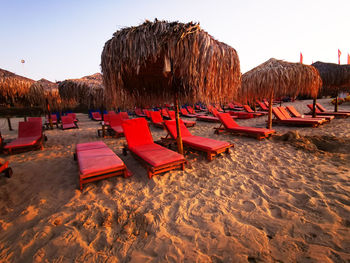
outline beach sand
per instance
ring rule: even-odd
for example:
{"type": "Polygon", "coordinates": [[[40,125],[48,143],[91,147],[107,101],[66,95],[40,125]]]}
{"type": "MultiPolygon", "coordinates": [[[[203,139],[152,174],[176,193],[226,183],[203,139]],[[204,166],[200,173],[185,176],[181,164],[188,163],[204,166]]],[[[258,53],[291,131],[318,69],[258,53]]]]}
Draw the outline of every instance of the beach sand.
{"type": "MultiPolygon", "coordinates": [[[[235,146],[229,155],[224,154],[208,162],[203,153],[193,152],[186,155],[188,162],[185,171],[176,170],[148,179],[145,169],[129,154],[123,157],[122,150],[126,138],[97,138],[98,122],[90,121],[86,114],[77,114],[80,129],[64,130],[55,129],[44,131],[49,140],[44,143],[44,150],[10,155],[0,154],[1,159],[9,160],[14,173],[12,178],[0,177],[0,262],[216,262],[350,262],[350,119],[336,119],[318,128],[273,125],[278,134],[274,138],[263,140],[226,134],[216,135],[213,128],[219,124],[200,122],[190,130],[192,134],[232,142],[235,146]],[[73,156],[76,143],[102,140],[122,159],[133,174],[130,178],[114,177],[85,185],[83,191],[78,190],[78,166],[73,156]]],[[[0,127],[4,139],[16,139],[18,118],[12,120],[14,131],[8,131],[6,120],[0,119],[0,127]]],[[[247,126],[265,127],[267,116],[248,120],[236,120],[240,125],[247,126]]],[[[282,104],[292,104],[302,113],[306,112],[310,100],[282,104]]],[[[165,131],[150,126],[154,140],[166,135],[165,131]]],[[[333,106],[326,99],[318,101],[332,111],[333,106]]],[[[346,103],[339,108],[350,111],[350,104],[346,103]]]]}

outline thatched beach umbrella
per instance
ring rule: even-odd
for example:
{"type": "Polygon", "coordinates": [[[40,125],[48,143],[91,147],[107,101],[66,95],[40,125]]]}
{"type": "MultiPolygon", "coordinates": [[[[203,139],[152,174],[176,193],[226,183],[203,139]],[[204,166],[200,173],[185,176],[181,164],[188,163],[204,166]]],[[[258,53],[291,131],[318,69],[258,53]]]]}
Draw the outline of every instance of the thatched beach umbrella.
{"type": "Polygon", "coordinates": [[[321,79],[317,71],[314,67],[297,63],[292,63],[272,58],[267,61],[242,75],[242,86],[240,95],[250,101],[254,101],[257,99],[269,98],[270,102],[269,103],[268,128],[272,128],[272,103],[274,97],[293,96],[300,94],[310,95],[314,97],[316,96],[318,91],[322,84],[321,79]]]}
{"type": "Polygon", "coordinates": [[[106,96],[109,104],[121,106],[150,105],[175,102],[177,114],[176,113],[179,152],[182,152],[182,142],[179,127],[178,102],[188,102],[193,103],[198,101],[219,103],[233,98],[240,84],[240,65],[238,56],[235,50],[229,46],[216,40],[200,28],[199,24],[191,23],[168,22],[155,20],[154,22],[147,21],[139,26],[126,28],[114,33],[113,38],[107,41],[102,52],[101,61],[104,83],[106,87],[106,96]]]}
{"type": "Polygon", "coordinates": [[[58,84],[59,92],[62,99],[66,101],[71,100],[76,101],[76,102],[89,108],[93,107],[98,108],[103,107],[104,103],[104,89],[102,77],[101,73],[95,73],[95,74],[78,79],[71,79],[63,81],[58,84]]]}
{"type": "Polygon", "coordinates": [[[23,104],[26,102],[26,97],[28,94],[30,87],[34,82],[34,80],[17,75],[11,72],[6,70],[0,69],[0,103],[5,103],[3,104],[11,105],[16,103],[23,104]]]}
{"type": "MultiPolygon", "coordinates": [[[[350,91],[350,65],[340,65],[332,63],[326,63],[318,61],[312,64],[318,71],[321,77],[323,83],[321,92],[328,95],[336,93],[337,95],[341,91],[350,91]]],[[[338,112],[338,96],[336,96],[336,100],[334,112],[338,112]]],[[[316,103],[314,100],[314,108],[316,103]]]]}

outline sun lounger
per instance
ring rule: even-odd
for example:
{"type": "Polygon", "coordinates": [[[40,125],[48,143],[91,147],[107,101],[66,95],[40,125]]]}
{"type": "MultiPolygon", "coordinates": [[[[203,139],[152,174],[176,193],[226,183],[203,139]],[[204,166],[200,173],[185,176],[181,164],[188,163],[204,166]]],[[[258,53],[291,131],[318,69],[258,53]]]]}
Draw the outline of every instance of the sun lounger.
{"type": "Polygon", "coordinates": [[[274,107],[273,106],[272,111],[275,117],[272,121],[272,122],[276,124],[293,125],[308,126],[317,127],[325,121],[316,120],[312,120],[300,118],[292,118],[285,115],[284,112],[281,111],[279,107],[274,107]]]}
{"type": "Polygon", "coordinates": [[[227,112],[232,116],[230,117],[234,117],[238,119],[247,119],[254,118],[254,115],[250,113],[246,112],[234,111],[229,111],[231,112],[227,112]]]}
{"type": "Polygon", "coordinates": [[[140,108],[135,108],[134,113],[135,111],[135,115],[137,115],[139,117],[147,117],[147,115],[142,112],[140,108]]]}
{"type": "Polygon", "coordinates": [[[124,132],[122,126],[122,122],[123,120],[121,114],[113,114],[109,116],[109,129],[113,132],[111,133],[117,138],[124,136],[124,132]]]}
{"type": "Polygon", "coordinates": [[[162,117],[169,120],[170,118],[168,111],[166,108],[163,108],[162,107],[161,112],[162,117]]]}
{"type": "Polygon", "coordinates": [[[291,113],[293,117],[304,118],[309,119],[327,119],[325,120],[329,121],[335,118],[334,116],[329,116],[325,115],[323,116],[319,116],[319,115],[314,118],[311,116],[313,115],[302,115],[296,110],[294,106],[287,106],[286,109],[291,113]]]}
{"type": "Polygon", "coordinates": [[[0,163],[0,175],[1,173],[5,174],[5,176],[9,178],[11,177],[13,173],[12,168],[9,167],[9,161],[4,162],[6,163],[0,163]]]}
{"type": "Polygon", "coordinates": [[[77,120],[76,115],[75,113],[67,113],[66,117],[67,116],[70,116],[73,120],[74,122],[78,122],[78,118],[77,120]]]}
{"type": "Polygon", "coordinates": [[[101,141],[96,141],[98,142],[93,142],[77,144],[76,147],[75,159],[78,161],[79,167],[79,187],[81,191],[83,188],[83,184],[119,175],[124,175],[122,176],[127,177],[131,175],[128,171],[124,163],[105,143],[101,141]]]}
{"type": "MultiPolygon", "coordinates": [[[[192,127],[196,125],[196,121],[183,120],[181,119],[187,128],[188,127],[192,127]]],[[[175,111],[170,111],[169,109],[168,113],[171,120],[175,120],[175,111]]]]}
{"type": "MultiPolygon", "coordinates": [[[[334,116],[336,118],[346,118],[350,116],[350,113],[334,112],[321,112],[319,108],[317,106],[315,110],[316,114],[316,115],[323,116],[334,116]]],[[[308,104],[307,106],[311,111],[307,114],[312,114],[313,110],[313,106],[312,104],[308,104]]]]}
{"type": "Polygon", "coordinates": [[[74,120],[71,116],[61,116],[61,129],[63,130],[75,128],[79,128],[75,121],[74,120]]]}
{"type": "Polygon", "coordinates": [[[195,114],[190,114],[185,108],[181,108],[180,111],[181,115],[185,117],[192,118],[196,118],[197,115],[195,114]]]}
{"type": "Polygon", "coordinates": [[[92,120],[97,121],[102,121],[102,117],[100,112],[93,112],[91,113],[92,117],[92,120]]]}
{"type": "Polygon", "coordinates": [[[129,151],[140,160],[142,164],[146,167],[148,176],[150,178],[155,175],[161,173],[172,170],[178,168],[184,170],[184,166],[186,162],[184,156],[159,145],[154,143],[150,130],[147,123],[146,119],[142,118],[135,118],[137,119],[124,120],[122,124],[127,142],[129,151]]]}
{"type": "Polygon", "coordinates": [[[257,100],[256,103],[257,101],[257,103],[260,107],[262,111],[268,111],[268,107],[262,102],[257,100]]]}
{"type": "Polygon", "coordinates": [[[262,116],[267,114],[267,112],[252,111],[254,110],[248,105],[243,105],[244,110],[248,112],[249,113],[253,114],[255,116],[262,116]]]}
{"type": "MultiPolygon", "coordinates": [[[[180,121],[180,125],[182,141],[184,146],[203,152],[207,153],[207,160],[210,161],[217,155],[224,152],[229,153],[229,148],[234,146],[226,141],[221,141],[203,137],[197,136],[192,135],[186,127],[182,121],[180,121]]],[[[177,137],[177,132],[176,121],[171,120],[169,121],[165,121],[165,126],[168,132],[168,133],[175,141],[177,137]]]]}
{"type": "MultiPolygon", "coordinates": [[[[52,125],[56,125],[57,129],[58,128],[58,124],[57,115],[55,114],[51,114],[51,117],[52,125]]],[[[45,122],[46,128],[48,128],[50,124],[49,119],[48,115],[47,117],[46,115],[45,122]]]]}
{"type": "Polygon", "coordinates": [[[129,119],[129,116],[127,112],[120,112],[121,118],[124,120],[129,119]]]}
{"type": "MultiPolygon", "coordinates": [[[[316,107],[322,112],[325,113],[330,112],[325,108],[319,103],[316,103],[316,107]]],[[[350,111],[336,111],[339,113],[343,113],[350,114],[350,111]]]]}
{"type": "Polygon", "coordinates": [[[143,113],[146,115],[147,119],[150,119],[151,117],[151,112],[154,110],[143,109],[143,113]]]}
{"type": "Polygon", "coordinates": [[[243,135],[257,138],[259,140],[266,138],[270,136],[275,133],[275,130],[271,129],[261,128],[255,127],[241,126],[237,124],[235,120],[231,118],[231,116],[227,113],[221,113],[218,115],[218,119],[219,117],[221,123],[220,127],[216,128],[215,127],[216,133],[226,132],[224,131],[229,132],[235,134],[243,135]]]}
{"type": "Polygon", "coordinates": [[[163,128],[164,126],[164,121],[159,111],[154,111],[152,112],[151,113],[151,121],[154,126],[159,128],[163,128]]]}
{"type": "Polygon", "coordinates": [[[10,154],[11,154],[15,151],[24,151],[34,149],[41,149],[44,147],[42,146],[43,140],[42,127],[39,122],[35,121],[30,121],[25,122],[19,122],[18,129],[18,138],[6,144],[3,149],[10,154]]]}

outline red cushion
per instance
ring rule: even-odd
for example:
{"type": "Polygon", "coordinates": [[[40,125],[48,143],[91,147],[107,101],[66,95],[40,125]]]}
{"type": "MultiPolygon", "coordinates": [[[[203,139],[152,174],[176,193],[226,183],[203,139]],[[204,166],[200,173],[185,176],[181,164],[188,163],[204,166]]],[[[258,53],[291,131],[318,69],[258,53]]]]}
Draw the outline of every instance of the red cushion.
{"type": "Polygon", "coordinates": [[[28,117],[28,121],[30,122],[31,121],[38,121],[42,127],[42,118],[40,117],[28,117]]]}
{"type": "Polygon", "coordinates": [[[124,164],[123,161],[110,149],[107,147],[95,149],[90,150],[78,151],[77,155],[81,177],[83,177],[89,174],[97,172],[102,172],[105,170],[115,169],[125,165],[124,164]]]}
{"type": "Polygon", "coordinates": [[[175,119],[175,111],[168,111],[168,116],[169,114],[170,119],[175,119]]]}
{"type": "Polygon", "coordinates": [[[122,119],[120,114],[115,114],[113,115],[109,115],[109,125],[112,127],[117,126],[121,126],[122,122],[122,119]]]}
{"type": "Polygon", "coordinates": [[[95,120],[102,120],[101,114],[98,112],[92,112],[91,115],[92,113],[92,118],[95,120]]]}
{"type": "Polygon", "coordinates": [[[74,119],[70,116],[62,116],[61,118],[62,124],[74,124],[74,119]]]}
{"type": "Polygon", "coordinates": [[[98,141],[94,142],[82,143],[76,145],[76,150],[77,152],[80,151],[96,149],[101,148],[106,148],[107,146],[104,142],[100,141],[98,141]]]}
{"type": "Polygon", "coordinates": [[[124,132],[122,126],[121,125],[117,125],[115,126],[111,126],[112,129],[118,134],[122,134],[124,132]]]}
{"type": "Polygon", "coordinates": [[[163,119],[159,111],[154,111],[149,113],[151,113],[151,119],[153,123],[162,123],[163,121],[163,119]]]}
{"type": "Polygon", "coordinates": [[[228,128],[239,127],[239,126],[232,118],[229,113],[220,113],[219,112],[218,117],[225,127],[228,128]]]}
{"type": "Polygon", "coordinates": [[[38,137],[28,137],[18,138],[14,140],[9,143],[8,143],[3,147],[6,149],[19,147],[23,147],[35,145],[38,141],[39,139],[40,141],[40,136],[38,137]]]}
{"type": "MultiPolygon", "coordinates": [[[[177,137],[177,133],[176,120],[168,120],[164,122],[167,128],[170,133],[170,134],[175,140],[177,137]]],[[[184,124],[180,118],[180,125],[181,137],[185,137],[192,136],[192,135],[189,131],[184,124]]]]}
{"type": "Polygon", "coordinates": [[[219,120],[218,117],[208,116],[198,116],[197,114],[196,118],[197,116],[197,120],[219,120]]]}
{"type": "Polygon", "coordinates": [[[127,112],[120,112],[121,118],[124,119],[129,119],[129,116],[127,112]]]}
{"type": "Polygon", "coordinates": [[[226,147],[230,146],[230,143],[229,143],[225,141],[221,141],[203,137],[195,136],[192,136],[188,137],[184,137],[183,139],[183,143],[188,145],[191,146],[198,147],[205,150],[213,150],[213,151],[226,147]]]}
{"type": "Polygon", "coordinates": [[[271,134],[275,132],[275,130],[263,128],[254,127],[242,126],[238,126],[240,127],[235,127],[229,128],[230,130],[240,132],[254,134],[261,134],[266,135],[271,134]]]}
{"type": "Polygon", "coordinates": [[[62,124],[62,127],[63,129],[76,128],[76,125],[73,123],[75,122],[71,123],[62,124]]]}
{"type": "Polygon", "coordinates": [[[184,126],[193,126],[197,123],[194,121],[180,120],[186,125],[184,126]]]}
{"type": "Polygon", "coordinates": [[[18,129],[18,138],[31,137],[35,137],[40,138],[42,134],[42,126],[40,122],[36,121],[30,121],[28,122],[19,122],[18,129]]]}
{"type": "Polygon", "coordinates": [[[150,131],[148,125],[147,120],[143,118],[137,118],[135,119],[124,120],[122,124],[122,125],[124,132],[129,148],[141,145],[147,144],[151,144],[153,143],[153,139],[150,131]]]}
{"type": "Polygon", "coordinates": [[[184,160],[184,159],[183,155],[173,151],[154,143],[150,144],[139,145],[131,148],[129,144],[129,149],[141,158],[151,165],[156,167],[159,166],[172,163],[172,162],[184,160]]]}

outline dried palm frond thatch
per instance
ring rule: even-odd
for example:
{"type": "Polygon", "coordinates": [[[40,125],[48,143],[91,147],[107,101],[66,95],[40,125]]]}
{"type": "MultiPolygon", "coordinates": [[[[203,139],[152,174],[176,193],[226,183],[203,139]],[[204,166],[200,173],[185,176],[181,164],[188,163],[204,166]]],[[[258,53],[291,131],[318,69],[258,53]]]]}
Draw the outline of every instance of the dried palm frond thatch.
{"type": "Polygon", "coordinates": [[[58,84],[59,93],[62,99],[66,102],[71,101],[72,103],[76,102],[76,103],[84,106],[90,108],[98,108],[104,105],[104,88],[102,78],[102,76],[99,72],[90,76],[86,76],[82,78],[78,79],[71,79],[63,81],[58,84]]]}
{"type": "Polygon", "coordinates": [[[200,28],[200,25],[192,22],[186,24],[177,22],[155,21],[154,22],[146,21],[139,26],[126,28],[116,32],[111,39],[106,42],[101,57],[101,65],[108,103],[116,106],[153,105],[174,101],[176,95],[181,102],[194,102],[198,101],[209,102],[219,102],[232,99],[240,84],[240,65],[238,56],[235,49],[223,43],[216,40],[206,32],[200,28]]]}
{"type": "Polygon", "coordinates": [[[47,107],[47,102],[49,103],[51,110],[56,111],[60,111],[62,107],[62,103],[58,90],[58,84],[42,78],[31,85],[28,96],[28,99],[31,104],[37,105],[41,107],[42,109],[46,109],[47,107]]]}
{"type": "Polygon", "coordinates": [[[34,83],[34,80],[17,75],[11,72],[6,70],[0,69],[0,103],[9,104],[25,104],[27,98],[25,98],[29,91],[30,86],[34,83]]]}
{"type": "Polygon", "coordinates": [[[343,90],[350,90],[350,65],[340,65],[332,63],[326,63],[318,61],[311,65],[317,69],[321,77],[323,83],[322,88],[322,93],[328,94],[343,90]]]}
{"type": "Polygon", "coordinates": [[[272,58],[242,75],[242,87],[240,93],[241,98],[243,98],[249,101],[254,101],[257,99],[270,98],[270,107],[268,128],[271,128],[271,104],[273,97],[296,96],[299,94],[304,95],[309,95],[316,97],[319,89],[322,85],[322,81],[317,71],[314,67],[298,63],[292,63],[272,58]]]}

